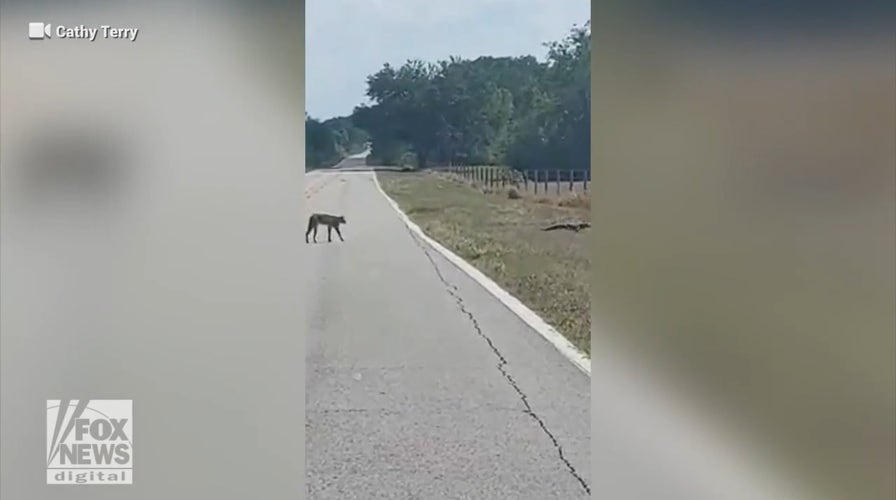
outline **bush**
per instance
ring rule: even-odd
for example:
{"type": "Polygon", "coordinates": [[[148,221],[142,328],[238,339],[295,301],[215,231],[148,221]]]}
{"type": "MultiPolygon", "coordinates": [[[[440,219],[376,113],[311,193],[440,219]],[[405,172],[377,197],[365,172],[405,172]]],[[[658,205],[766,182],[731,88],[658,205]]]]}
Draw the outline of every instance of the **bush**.
{"type": "Polygon", "coordinates": [[[565,207],[582,208],[590,208],[591,204],[591,197],[587,194],[573,194],[575,195],[568,196],[561,199],[557,205],[565,207]]]}

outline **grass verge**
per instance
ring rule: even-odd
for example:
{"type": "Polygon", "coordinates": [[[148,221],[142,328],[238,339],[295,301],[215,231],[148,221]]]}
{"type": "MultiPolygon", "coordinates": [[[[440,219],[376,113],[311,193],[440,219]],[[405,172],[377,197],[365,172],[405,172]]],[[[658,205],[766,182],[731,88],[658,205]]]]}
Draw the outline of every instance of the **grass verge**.
{"type": "Polygon", "coordinates": [[[589,206],[571,199],[544,199],[510,193],[510,189],[482,189],[475,185],[447,175],[428,172],[378,172],[377,176],[384,190],[397,202],[404,212],[430,236],[476,267],[540,315],[579,348],[590,354],[590,264],[589,251],[590,229],[581,232],[559,231],[544,232],[541,228],[551,223],[571,219],[591,222],[589,206]]]}

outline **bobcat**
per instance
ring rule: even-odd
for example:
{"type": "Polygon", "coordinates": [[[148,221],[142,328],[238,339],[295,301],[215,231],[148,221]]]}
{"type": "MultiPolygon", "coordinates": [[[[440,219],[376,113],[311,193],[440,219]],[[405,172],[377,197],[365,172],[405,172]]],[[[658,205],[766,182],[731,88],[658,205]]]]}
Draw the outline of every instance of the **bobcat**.
{"type": "Polygon", "coordinates": [[[339,224],[347,224],[345,217],[318,213],[314,213],[309,218],[308,225],[305,236],[307,244],[308,242],[308,235],[313,232],[313,239],[316,244],[316,238],[318,225],[326,225],[328,230],[328,242],[332,242],[332,231],[334,228],[341,241],[345,241],[344,240],[339,229],[339,224]]]}

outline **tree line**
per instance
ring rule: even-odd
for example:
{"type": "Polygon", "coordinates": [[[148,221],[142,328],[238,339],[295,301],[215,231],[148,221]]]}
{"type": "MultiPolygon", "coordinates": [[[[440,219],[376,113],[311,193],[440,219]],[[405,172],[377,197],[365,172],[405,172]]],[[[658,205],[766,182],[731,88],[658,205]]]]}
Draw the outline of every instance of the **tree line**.
{"type": "MultiPolygon", "coordinates": [[[[439,165],[507,165],[519,169],[588,169],[590,164],[590,24],[589,20],[582,26],[575,26],[562,40],[545,44],[548,52],[543,62],[533,56],[513,57],[480,57],[472,60],[455,57],[434,63],[411,59],[399,68],[386,64],[376,73],[367,78],[367,94],[371,103],[356,107],[351,116],[338,118],[333,123],[350,135],[353,129],[372,143],[371,160],[377,164],[425,167],[439,165]]],[[[306,121],[308,156],[316,159],[329,158],[342,147],[343,136],[322,122],[306,121]],[[329,134],[320,127],[330,128],[329,134]]]]}
{"type": "Polygon", "coordinates": [[[305,122],[306,146],[306,169],[312,169],[332,166],[348,155],[361,153],[371,138],[368,133],[354,125],[351,117],[337,117],[321,121],[310,116],[306,113],[305,122]]]}

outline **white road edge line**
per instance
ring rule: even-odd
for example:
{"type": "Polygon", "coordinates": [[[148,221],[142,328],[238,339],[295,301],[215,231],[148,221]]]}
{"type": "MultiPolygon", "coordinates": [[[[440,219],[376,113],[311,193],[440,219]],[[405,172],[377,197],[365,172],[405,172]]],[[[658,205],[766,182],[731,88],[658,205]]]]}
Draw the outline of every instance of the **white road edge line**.
{"type": "Polygon", "coordinates": [[[373,177],[374,182],[381,195],[386,199],[407,227],[443,256],[489,292],[530,327],[543,337],[565,357],[590,378],[591,374],[591,361],[589,357],[576,347],[553,327],[521,302],[476,268],[431,238],[403,212],[397,203],[382,189],[375,172],[369,172],[373,177]]]}

